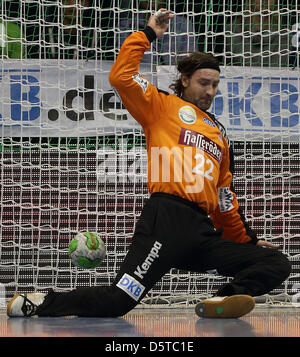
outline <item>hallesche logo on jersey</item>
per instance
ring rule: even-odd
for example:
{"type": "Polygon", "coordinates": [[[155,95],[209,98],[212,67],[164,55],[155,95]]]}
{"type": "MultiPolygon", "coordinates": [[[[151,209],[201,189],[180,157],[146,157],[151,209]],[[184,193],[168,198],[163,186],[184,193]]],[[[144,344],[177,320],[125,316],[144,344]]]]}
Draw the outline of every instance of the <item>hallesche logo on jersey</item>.
{"type": "Polygon", "coordinates": [[[179,144],[195,147],[202,150],[207,153],[214,158],[220,163],[222,158],[222,148],[217,144],[213,141],[208,138],[204,135],[192,130],[189,130],[185,128],[181,128],[181,130],[179,140],[179,144]]]}
{"type": "Polygon", "coordinates": [[[178,113],[179,117],[184,123],[189,124],[193,124],[195,123],[197,119],[197,115],[194,109],[190,106],[184,106],[180,108],[178,113]]]}

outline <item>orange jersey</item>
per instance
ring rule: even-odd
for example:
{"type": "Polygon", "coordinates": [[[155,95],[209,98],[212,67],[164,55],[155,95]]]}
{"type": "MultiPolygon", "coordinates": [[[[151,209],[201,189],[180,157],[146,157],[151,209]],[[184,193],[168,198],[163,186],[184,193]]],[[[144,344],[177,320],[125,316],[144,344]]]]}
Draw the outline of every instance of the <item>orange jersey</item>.
{"type": "Polygon", "coordinates": [[[183,100],[175,95],[160,90],[139,74],[138,70],[145,51],[150,48],[150,43],[144,31],[139,31],[129,36],[124,43],[110,73],[109,79],[112,86],[116,89],[129,113],[142,125],[146,139],[148,162],[148,187],[150,194],[157,192],[165,192],[195,202],[210,215],[216,228],[223,227],[223,236],[229,239],[241,242],[247,242],[251,240],[238,211],[238,203],[235,193],[230,190],[232,179],[232,175],[229,168],[230,164],[229,146],[217,123],[207,112],[203,111],[191,103],[183,100]]]}

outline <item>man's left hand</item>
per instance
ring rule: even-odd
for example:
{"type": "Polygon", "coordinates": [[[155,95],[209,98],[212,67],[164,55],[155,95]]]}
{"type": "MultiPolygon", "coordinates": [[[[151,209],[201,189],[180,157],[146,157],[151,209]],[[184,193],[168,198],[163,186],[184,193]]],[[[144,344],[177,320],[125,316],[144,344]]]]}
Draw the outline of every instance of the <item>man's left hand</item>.
{"type": "Polygon", "coordinates": [[[149,26],[155,31],[157,38],[161,38],[169,26],[168,21],[174,17],[174,16],[171,11],[163,8],[157,12],[150,17],[147,25],[149,26]]]}
{"type": "Polygon", "coordinates": [[[267,241],[261,239],[257,241],[256,245],[258,246],[271,248],[275,249],[279,249],[279,246],[267,241]]]}

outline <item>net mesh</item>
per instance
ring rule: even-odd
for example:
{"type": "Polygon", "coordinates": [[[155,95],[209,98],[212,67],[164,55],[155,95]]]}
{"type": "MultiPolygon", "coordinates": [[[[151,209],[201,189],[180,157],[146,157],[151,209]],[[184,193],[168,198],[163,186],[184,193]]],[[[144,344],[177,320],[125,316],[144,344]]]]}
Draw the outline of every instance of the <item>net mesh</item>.
{"type": "MultiPolygon", "coordinates": [[[[21,291],[43,291],[50,288],[65,292],[78,286],[106,285],[112,282],[131,242],[132,233],[148,193],[147,189],[145,140],[140,128],[133,123],[107,83],[107,75],[123,41],[131,32],[143,28],[149,15],[149,9],[160,6],[153,1],[23,0],[19,1],[2,1],[0,22],[1,76],[0,86],[2,101],[0,105],[2,136],[0,140],[1,169],[0,283],[4,285],[8,298],[21,291]],[[99,233],[107,245],[107,258],[98,269],[82,270],[72,266],[67,253],[69,242],[78,231],[93,231],[99,233]],[[101,123],[96,127],[87,125],[97,120],[101,123]]],[[[257,69],[273,69],[281,71],[280,87],[285,89],[278,112],[284,113],[287,123],[298,122],[298,78],[284,87],[284,78],[292,71],[297,71],[299,65],[298,30],[300,4],[296,1],[207,1],[198,2],[186,1],[167,1],[165,5],[177,14],[167,35],[160,42],[156,41],[143,60],[146,75],[155,83],[158,65],[174,65],[180,56],[196,49],[215,53],[224,67],[239,66],[257,69]]],[[[283,252],[288,255],[293,265],[291,277],[271,293],[263,297],[264,301],[288,304],[297,294],[300,283],[299,259],[300,255],[299,237],[300,171],[299,144],[297,126],[292,136],[286,135],[284,119],[280,118],[275,133],[249,139],[247,131],[241,131],[238,137],[229,129],[236,157],[235,188],[246,217],[260,237],[280,245],[283,252]]],[[[193,304],[198,298],[212,295],[227,279],[213,273],[199,274],[173,269],[156,284],[143,301],[144,305],[161,304],[172,306],[193,304]]],[[[269,113],[264,107],[259,114],[262,119],[269,113]]],[[[237,117],[231,116],[229,123],[236,125],[237,117]]],[[[240,105],[241,111],[246,112],[245,103],[240,105]]]]}

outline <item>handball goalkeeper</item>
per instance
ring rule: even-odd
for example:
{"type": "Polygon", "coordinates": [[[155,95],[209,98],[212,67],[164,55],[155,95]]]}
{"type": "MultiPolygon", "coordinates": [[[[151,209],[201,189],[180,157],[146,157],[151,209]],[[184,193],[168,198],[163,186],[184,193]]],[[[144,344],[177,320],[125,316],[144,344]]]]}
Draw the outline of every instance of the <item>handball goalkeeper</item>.
{"type": "Polygon", "coordinates": [[[216,292],[216,296],[199,302],[196,306],[196,314],[203,318],[225,317],[237,318],[250,312],[255,305],[253,297],[268,293],[278,286],[289,276],[291,268],[289,260],[272,244],[257,238],[240,212],[238,203],[232,184],[233,158],[224,127],[208,111],[217,92],[220,79],[220,69],[217,59],[212,55],[195,52],[179,62],[177,67],[180,77],[171,86],[175,94],[160,90],[139,74],[138,69],[145,51],[149,49],[152,41],[163,36],[173,15],[170,11],[162,9],[150,17],[145,29],[132,34],[126,39],[112,68],[109,79],[127,109],[143,128],[146,139],[148,162],[148,186],[150,197],[143,209],[135,230],[130,248],[114,281],[111,286],[78,288],[69,292],[59,292],[18,294],[8,303],[7,312],[9,316],[64,316],[71,315],[97,317],[115,317],[124,315],[134,308],[154,285],[172,268],[202,273],[215,268],[220,275],[233,278],[216,292]]]}

